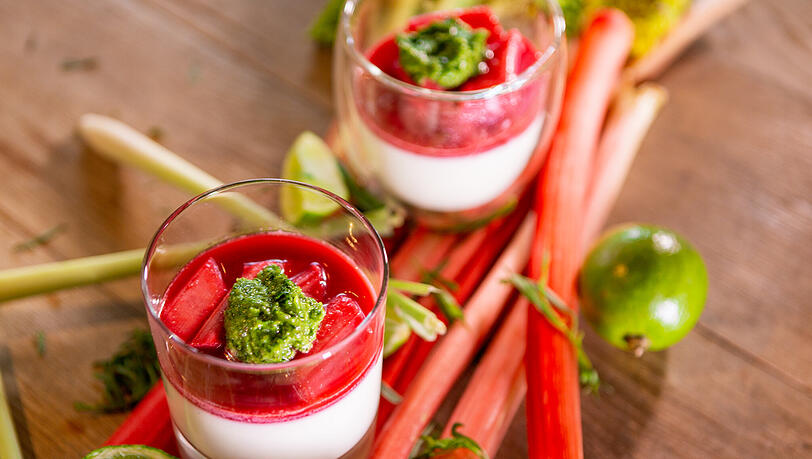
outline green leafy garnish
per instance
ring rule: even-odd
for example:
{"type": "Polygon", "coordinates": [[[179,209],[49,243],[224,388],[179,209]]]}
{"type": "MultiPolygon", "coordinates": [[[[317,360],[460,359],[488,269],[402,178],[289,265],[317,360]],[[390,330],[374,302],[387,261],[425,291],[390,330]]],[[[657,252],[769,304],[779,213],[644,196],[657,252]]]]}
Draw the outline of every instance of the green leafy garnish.
{"type": "Polygon", "coordinates": [[[96,369],[95,375],[104,385],[102,400],[94,405],[76,401],[75,409],[82,411],[91,411],[105,413],[119,412],[131,409],[151,388],[159,379],[160,375],[157,355],[151,335],[147,330],[138,329],[133,331],[129,339],[124,342],[110,359],[105,361],[98,361],[93,364],[96,369]]]}
{"type": "Polygon", "coordinates": [[[327,0],[326,4],[310,27],[309,34],[314,41],[323,46],[330,46],[334,43],[339,20],[340,16],[345,0],[327,0]]]}
{"type": "Polygon", "coordinates": [[[292,360],[297,351],[305,353],[311,349],[325,314],[324,305],[303,293],[301,289],[284,274],[278,265],[270,265],[262,270],[255,279],[237,278],[229,296],[224,320],[227,352],[240,361],[250,363],[277,363],[292,360]]]}
{"type": "Polygon", "coordinates": [[[486,52],[486,41],[490,32],[484,29],[473,29],[455,17],[436,21],[412,33],[399,34],[394,38],[399,48],[400,65],[413,80],[422,86],[429,80],[444,88],[455,88],[480,73],[479,64],[484,60],[486,52]]]}
{"type": "Polygon", "coordinates": [[[566,35],[571,38],[579,35],[583,27],[586,14],[587,1],[583,0],[558,0],[562,11],[566,26],[566,35]]]}
{"type": "Polygon", "coordinates": [[[38,330],[35,334],[33,340],[34,338],[34,344],[38,354],[40,357],[44,357],[46,353],[47,349],[46,336],[42,330],[38,330]]]}
{"type": "Polygon", "coordinates": [[[488,459],[488,455],[473,439],[458,432],[458,429],[463,425],[460,423],[454,423],[452,427],[452,436],[445,438],[437,438],[431,435],[421,435],[422,445],[417,455],[413,455],[413,459],[425,459],[434,457],[443,453],[450,452],[459,449],[467,449],[471,451],[478,457],[484,459],[488,459]]]}
{"type": "Polygon", "coordinates": [[[63,223],[60,223],[33,237],[17,244],[13,248],[13,252],[20,252],[29,251],[48,243],[55,237],[67,229],[67,224],[63,223]]]}
{"type": "Polygon", "coordinates": [[[77,70],[90,71],[95,70],[98,66],[98,61],[96,57],[85,57],[81,58],[69,58],[62,61],[61,65],[62,71],[70,71],[77,70]]]}
{"type": "Polygon", "coordinates": [[[539,283],[517,273],[512,274],[506,281],[512,284],[522,295],[526,297],[554,328],[563,334],[569,339],[576,351],[577,355],[580,385],[592,393],[598,393],[600,381],[598,374],[584,350],[582,345],[583,335],[578,326],[578,317],[571,308],[569,308],[557,294],[547,287],[546,267],[539,283]]]}
{"type": "Polygon", "coordinates": [[[459,286],[456,282],[443,276],[442,271],[448,260],[446,259],[441,262],[441,264],[434,269],[423,269],[421,276],[421,282],[434,285],[443,288],[451,292],[454,292],[458,290],[459,286]]]}

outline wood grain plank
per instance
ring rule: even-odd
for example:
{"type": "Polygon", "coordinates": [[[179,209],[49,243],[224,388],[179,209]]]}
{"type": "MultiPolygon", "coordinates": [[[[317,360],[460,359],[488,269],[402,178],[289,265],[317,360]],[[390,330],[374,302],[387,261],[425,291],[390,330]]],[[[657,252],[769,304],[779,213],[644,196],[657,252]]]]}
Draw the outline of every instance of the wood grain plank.
{"type": "Polygon", "coordinates": [[[325,0],[309,0],[290,2],[258,2],[247,0],[230,1],[206,0],[181,1],[175,0],[152,0],[163,9],[184,20],[211,39],[214,45],[226,47],[251,66],[283,80],[285,84],[312,98],[316,102],[331,106],[331,50],[315,45],[308,35],[309,26],[324,4],[325,0]]]}
{"type": "Polygon", "coordinates": [[[812,331],[803,325],[812,319],[808,298],[812,295],[812,284],[801,280],[809,270],[808,260],[812,255],[812,174],[812,130],[808,123],[787,121],[812,119],[812,101],[763,83],[761,79],[744,74],[726,62],[706,58],[674,69],[664,81],[671,89],[671,99],[646,140],[613,215],[612,222],[635,220],[656,223],[674,228],[695,242],[707,261],[710,278],[709,298],[701,323],[748,352],[767,362],[806,387],[812,387],[812,346],[812,331]]]}
{"type": "MultiPolygon", "coordinates": [[[[588,331],[585,345],[602,378],[602,395],[582,397],[585,456],[605,458],[637,457],[646,458],[687,457],[739,458],[744,457],[808,457],[812,452],[812,420],[808,414],[812,408],[812,397],[788,386],[770,374],[753,370],[749,363],[698,333],[691,333],[686,339],[667,351],[648,354],[639,359],[613,348],[588,331]]],[[[497,457],[504,458],[526,457],[527,451],[523,435],[525,416],[522,406],[497,457]]]]}
{"type": "MultiPolygon", "coordinates": [[[[662,79],[673,97],[645,144],[613,217],[613,221],[644,220],[673,227],[693,240],[706,257],[711,275],[710,299],[700,327],[673,350],[636,361],[589,336],[587,345],[612,392],[584,400],[585,444],[588,457],[802,457],[812,455],[812,426],[809,310],[812,228],[812,139],[809,52],[808,1],[787,0],[780,2],[756,2],[713,31],[662,79]]],[[[113,2],[0,2],[0,177],[0,268],[142,246],[163,217],[186,196],[137,172],[111,165],[85,153],[71,135],[77,116],[89,110],[116,115],[144,130],[157,125],[165,131],[164,143],[225,180],[277,174],[281,156],[297,132],[310,128],[322,133],[329,120],[329,55],[312,46],[303,31],[322,1],[297,2],[124,0],[113,2]],[[29,253],[11,254],[8,247],[62,221],[69,228],[49,245],[29,253]],[[62,71],[64,58],[95,57],[99,66],[93,71],[62,71]]],[[[0,343],[18,389],[31,447],[38,457],[75,457],[98,445],[117,425],[121,417],[76,415],[71,402],[95,397],[89,364],[95,359],[109,355],[127,330],[144,322],[135,279],[100,288],[86,288],[0,306],[0,343]],[[49,336],[49,355],[41,361],[35,354],[31,331],[39,328],[49,336]]],[[[523,416],[518,417],[499,457],[525,457],[523,416]]]]}

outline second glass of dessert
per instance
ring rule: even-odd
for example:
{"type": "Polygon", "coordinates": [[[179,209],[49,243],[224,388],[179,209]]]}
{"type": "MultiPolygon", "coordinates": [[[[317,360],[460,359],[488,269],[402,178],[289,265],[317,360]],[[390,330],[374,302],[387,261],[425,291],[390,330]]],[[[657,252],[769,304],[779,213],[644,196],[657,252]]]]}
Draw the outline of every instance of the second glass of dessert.
{"type": "Polygon", "coordinates": [[[149,321],[158,354],[173,424],[183,458],[314,458],[365,457],[371,444],[380,391],[387,263],[382,241],[366,219],[345,201],[321,189],[292,181],[266,179],[241,182],[215,189],[186,203],[166,220],[148,247],[142,280],[149,321]],[[300,209],[318,209],[316,216],[300,209]]]}
{"type": "Polygon", "coordinates": [[[348,0],[341,15],[335,51],[334,86],[342,151],[346,164],[361,183],[392,197],[409,208],[427,225],[443,228],[466,228],[508,211],[542,164],[560,106],[566,66],[563,32],[564,22],[556,0],[522,0],[496,1],[462,9],[443,9],[454,2],[389,2],[385,0],[348,0]]]}

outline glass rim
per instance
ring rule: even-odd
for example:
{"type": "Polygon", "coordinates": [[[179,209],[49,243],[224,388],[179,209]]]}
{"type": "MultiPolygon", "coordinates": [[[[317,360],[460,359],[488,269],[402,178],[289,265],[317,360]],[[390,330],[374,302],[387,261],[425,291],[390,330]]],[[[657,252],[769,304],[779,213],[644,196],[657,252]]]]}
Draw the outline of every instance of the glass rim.
{"type": "Polygon", "coordinates": [[[165,219],[151,239],[145,251],[141,271],[141,290],[149,316],[154,319],[168,336],[167,340],[174,342],[190,354],[212,364],[241,372],[254,373],[293,369],[325,361],[334,355],[334,350],[343,347],[365,330],[385,302],[389,276],[389,265],[387,253],[381,237],[375,228],[361,212],[343,198],[325,189],[309,184],[293,180],[269,177],[243,180],[224,184],[195,196],[181,205],[165,219]],[[150,290],[147,283],[148,279],[147,267],[156,250],[158,239],[182,212],[196,203],[210,196],[244,186],[256,184],[291,185],[309,189],[329,197],[362,223],[364,228],[372,234],[382,259],[383,265],[381,286],[377,293],[376,301],[367,315],[356,327],[351,334],[318,353],[285,362],[275,363],[255,364],[228,360],[205,353],[190,345],[173,333],[161,319],[159,314],[150,305],[150,290]]]}
{"type": "Polygon", "coordinates": [[[358,3],[365,0],[347,0],[342,10],[339,25],[343,32],[344,38],[339,45],[344,47],[356,63],[375,79],[386,86],[405,93],[430,99],[458,102],[491,98],[502,94],[516,91],[520,89],[542,75],[552,64],[552,59],[559,51],[562,45],[565,28],[565,24],[562,11],[557,0],[542,0],[550,10],[552,14],[553,30],[553,39],[537,60],[514,79],[486,88],[470,91],[453,91],[425,88],[399,80],[387,74],[373,63],[362,53],[356,47],[350,21],[354,14],[358,3]]]}

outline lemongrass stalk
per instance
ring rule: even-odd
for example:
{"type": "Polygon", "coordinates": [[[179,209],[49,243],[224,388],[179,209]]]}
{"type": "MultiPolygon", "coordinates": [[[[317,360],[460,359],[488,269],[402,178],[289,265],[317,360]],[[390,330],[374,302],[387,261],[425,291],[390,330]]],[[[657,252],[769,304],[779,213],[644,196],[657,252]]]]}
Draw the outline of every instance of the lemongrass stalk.
{"type": "MultiPolygon", "coordinates": [[[[140,272],[145,250],[140,248],[126,251],[16,268],[0,271],[0,302],[32,295],[47,293],[63,289],[84,286],[114,280],[136,275],[140,272]]],[[[163,249],[155,255],[155,262],[162,266],[176,266],[184,263],[207,246],[207,241],[187,244],[180,244],[163,249]]]]}
{"type": "Polygon", "coordinates": [[[136,249],[127,251],[23,267],[0,271],[0,301],[4,301],[37,294],[42,294],[62,289],[75,287],[98,283],[135,275],[139,272],[144,254],[144,249],[136,249]]]}
{"type": "MultiPolygon", "coordinates": [[[[106,116],[90,113],[81,116],[78,125],[78,131],[83,140],[98,153],[112,160],[138,168],[189,193],[196,195],[225,184],[148,137],[122,122],[106,116]]],[[[210,201],[215,201],[224,208],[249,223],[257,225],[289,226],[284,221],[264,207],[251,200],[242,194],[229,192],[210,197],[210,201]]]]}
{"type": "Polygon", "coordinates": [[[18,441],[2,381],[2,372],[0,369],[0,458],[7,459],[22,459],[22,455],[18,441]]]}

